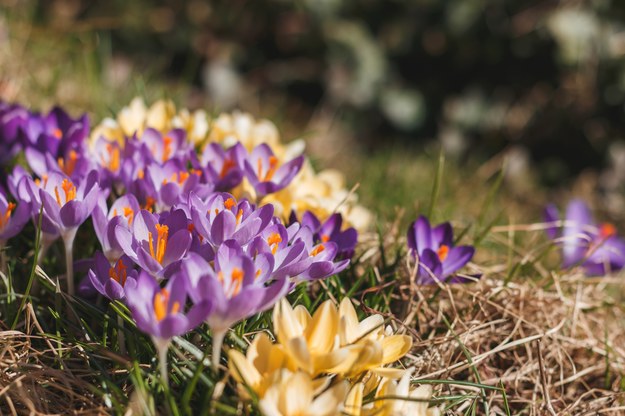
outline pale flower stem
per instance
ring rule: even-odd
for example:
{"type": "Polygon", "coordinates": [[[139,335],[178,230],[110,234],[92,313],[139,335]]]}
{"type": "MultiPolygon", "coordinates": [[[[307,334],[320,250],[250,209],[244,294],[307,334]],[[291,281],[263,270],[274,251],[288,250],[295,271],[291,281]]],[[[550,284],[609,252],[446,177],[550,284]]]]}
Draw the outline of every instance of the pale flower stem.
{"type": "Polygon", "coordinates": [[[5,241],[0,240],[0,270],[1,272],[6,274],[8,272],[7,263],[6,248],[5,241]]]}
{"type": "Polygon", "coordinates": [[[74,288],[73,262],[73,245],[75,233],[71,236],[64,236],[64,241],[66,268],[67,292],[70,296],[74,296],[75,291],[74,288]]]}
{"type": "Polygon", "coordinates": [[[156,347],[158,351],[160,372],[161,380],[167,390],[169,386],[168,378],[167,357],[168,348],[168,344],[163,345],[159,345],[157,342],[156,347]]]}
{"type": "Polygon", "coordinates": [[[219,372],[219,365],[221,354],[221,350],[226,332],[227,331],[221,330],[217,331],[213,330],[212,339],[212,365],[215,372],[219,372]]]}

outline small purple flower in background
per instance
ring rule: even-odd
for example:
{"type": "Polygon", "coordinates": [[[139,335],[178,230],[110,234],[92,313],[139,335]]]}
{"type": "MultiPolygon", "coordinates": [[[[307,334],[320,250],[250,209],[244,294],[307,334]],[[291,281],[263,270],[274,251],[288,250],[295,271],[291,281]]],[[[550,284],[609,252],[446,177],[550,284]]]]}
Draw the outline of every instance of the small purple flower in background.
{"type": "Polygon", "coordinates": [[[169,160],[173,159],[177,159],[183,162],[188,162],[193,148],[190,143],[186,141],[186,134],[184,130],[180,129],[175,129],[164,135],[152,128],[147,128],[139,140],[146,148],[150,153],[153,159],[156,163],[163,164],[169,160]]]}
{"type": "Polygon", "coordinates": [[[198,168],[202,169],[218,191],[226,191],[232,189],[241,183],[243,176],[242,162],[246,156],[246,151],[242,144],[238,143],[225,151],[220,144],[214,143],[210,143],[205,146],[200,159],[198,168]]]}
{"type": "MultiPolygon", "coordinates": [[[[407,239],[410,252],[413,258],[418,258],[419,263],[416,279],[416,284],[428,284],[437,281],[444,281],[469,262],[473,257],[475,250],[473,246],[453,246],[453,230],[449,222],[440,224],[433,228],[426,217],[420,216],[408,229],[407,239]]],[[[462,281],[453,278],[449,282],[462,281]]]]}
{"type": "Polygon", "coordinates": [[[106,257],[100,252],[96,252],[94,257],[93,266],[88,272],[88,277],[95,290],[110,300],[123,300],[125,297],[125,288],[136,285],[137,271],[131,268],[133,263],[128,257],[122,256],[112,265],[106,257]]]}
{"type": "MultiPolygon", "coordinates": [[[[337,246],[337,258],[342,259],[349,259],[353,256],[355,247],[357,243],[358,235],[357,231],[351,227],[341,231],[343,220],[341,213],[334,213],[322,223],[312,212],[306,211],[302,216],[301,225],[310,229],[313,233],[313,239],[316,244],[321,243],[334,242],[337,246]]],[[[291,225],[297,221],[296,211],[292,211],[290,218],[291,225]]]]}
{"type": "Polygon", "coordinates": [[[169,273],[173,272],[190,247],[192,239],[188,220],[183,210],[177,209],[162,215],[154,214],[142,209],[135,217],[131,229],[121,225],[115,226],[115,238],[126,255],[143,269],[151,274],[156,278],[161,279],[168,277],[169,273]]]}
{"type": "Polygon", "coordinates": [[[3,192],[0,192],[0,250],[6,245],[7,240],[18,234],[26,223],[30,218],[31,210],[29,202],[24,201],[20,201],[16,203],[8,202],[3,192]]]}
{"type": "Polygon", "coordinates": [[[195,303],[187,310],[187,300],[190,296],[185,274],[178,274],[172,277],[164,288],[160,287],[158,282],[150,274],[141,271],[135,284],[126,286],[126,302],[139,329],[146,334],[150,335],[158,352],[162,379],[166,384],[168,379],[167,372],[167,361],[166,357],[170,342],[173,337],[182,335],[198,327],[212,311],[212,305],[207,298],[195,303]]]}
{"type": "Polygon", "coordinates": [[[255,190],[259,198],[269,194],[274,193],[286,187],[301,170],[304,160],[304,156],[297,157],[281,165],[278,159],[274,154],[270,147],[265,143],[261,143],[253,149],[251,153],[244,159],[244,170],[246,177],[255,190]]]}
{"type": "Polygon", "coordinates": [[[606,223],[597,226],[587,205],[582,200],[576,199],[568,204],[563,225],[559,225],[560,215],[555,205],[548,205],[545,210],[545,221],[551,224],[546,230],[548,236],[562,246],[562,268],[567,268],[577,265],[581,265],[587,275],[598,276],[621,270],[625,265],[625,241],[616,235],[616,229],[612,224],[606,223]]]}
{"type": "Polygon", "coordinates": [[[273,257],[268,253],[258,253],[254,258],[245,254],[241,246],[235,240],[228,240],[221,245],[217,251],[213,267],[198,255],[191,253],[183,264],[183,269],[188,277],[192,299],[197,302],[209,299],[214,308],[206,320],[213,333],[213,365],[217,370],[223,339],[228,329],[241,320],[268,309],[288,292],[288,280],[284,278],[271,281],[271,274],[274,264],[273,257]]]}
{"type": "Polygon", "coordinates": [[[19,136],[22,127],[26,122],[30,114],[26,109],[18,105],[0,102],[0,162],[4,163],[16,155],[22,146],[19,136]]]}

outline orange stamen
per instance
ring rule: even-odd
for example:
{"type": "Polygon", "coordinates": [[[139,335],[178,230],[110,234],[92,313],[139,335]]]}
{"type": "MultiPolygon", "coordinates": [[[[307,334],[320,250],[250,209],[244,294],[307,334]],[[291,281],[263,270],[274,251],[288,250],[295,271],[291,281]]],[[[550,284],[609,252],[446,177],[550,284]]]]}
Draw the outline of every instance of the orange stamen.
{"type": "Polygon", "coordinates": [[[323,244],[321,244],[319,245],[311,251],[310,256],[313,257],[317,255],[325,250],[325,248],[323,244]]]}
{"type": "Polygon", "coordinates": [[[132,223],[134,218],[134,211],[128,206],[127,206],[123,208],[123,213],[124,217],[126,217],[128,221],[128,223],[129,227],[132,223]]]}
{"type": "Polygon", "coordinates": [[[71,150],[69,154],[68,160],[64,160],[63,158],[57,158],[57,162],[60,168],[65,174],[70,175],[72,174],[75,168],[77,159],[78,159],[78,155],[76,151],[71,150]]]}
{"type": "Polygon", "coordinates": [[[0,229],[4,228],[8,222],[10,218],[12,211],[16,208],[16,204],[11,202],[10,204],[9,202],[6,210],[4,214],[4,216],[0,217],[0,229]]]}
{"type": "Polygon", "coordinates": [[[153,238],[151,233],[148,233],[149,240],[150,252],[151,256],[160,263],[162,263],[166,249],[169,229],[167,225],[156,224],[155,227],[157,232],[157,236],[156,251],[154,251],[153,238]]]}
{"type": "Polygon", "coordinates": [[[137,173],[138,180],[139,179],[143,179],[145,175],[145,173],[143,169],[140,169],[137,173]]]}
{"type": "Polygon", "coordinates": [[[121,284],[122,288],[125,285],[127,277],[127,268],[120,259],[116,266],[109,269],[109,277],[114,280],[121,284]]]}
{"type": "Polygon", "coordinates": [[[150,212],[152,212],[156,201],[155,200],[155,199],[149,196],[146,199],[146,205],[145,203],[144,209],[150,212]]]}
{"type": "Polygon", "coordinates": [[[219,174],[220,178],[222,178],[222,179],[227,175],[230,170],[236,166],[236,164],[233,160],[229,159],[225,159],[221,170],[219,174]]]}
{"type": "Polygon", "coordinates": [[[275,173],[278,167],[278,159],[274,156],[269,156],[269,167],[263,179],[262,172],[262,160],[258,158],[257,168],[258,166],[258,177],[261,182],[266,182],[271,180],[275,173]]]}
{"type": "Polygon", "coordinates": [[[601,224],[599,232],[600,232],[600,236],[604,238],[608,238],[613,236],[616,235],[616,231],[617,231],[614,225],[610,223],[603,223],[605,224],[601,224]]]}
{"type": "Polygon", "coordinates": [[[155,294],[153,303],[154,311],[157,321],[162,321],[167,315],[167,306],[169,302],[169,293],[164,287],[161,291],[155,294]]]}
{"type": "Polygon", "coordinates": [[[106,146],[107,151],[110,155],[110,159],[107,164],[103,156],[102,159],[102,165],[107,168],[111,171],[117,171],[120,166],[120,150],[118,147],[114,147],[109,142],[106,146]]]}
{"type": "Polygon", "coordinates": [[[171,156],[172,151],[172,147],[171,145],[173,141],[172,137],[166,136],[163,139],[164,146],[163,153],[163,162],[167,161],[171,156]]]}
{"type": "Polygon", "coordinates": [[[441,245],[437,251],[437,254],[440,260],[441,261],[445,261],[449,253],[449,247],[446,245],[441,245]]]}
{"type": "Polygon", "coordinates": [[[240,291],[242,284],[242,283],[244,276],[244,272],[240,269],[236,267],[234,269],[233,267],[231,278],[232,276],[232,281],[234,282],[235,286],[234,285],[233,295],[237,295],[240,291]]]}
{"type": "Polygon", "coordinates": [[[327,243],[330,239],[331,238],[327,235],[323,235],[321,236],[321,240],[323,243],[327,243]]]}
{"type": "Polygon", "coordinates": [[[271,249],[273,255],[275,255],[277,251],[279,243],[283,241],[281,237],[278,233],[272,233],[267,240],[267,243],[270,245],[271,249]]]}
{"type": "Polygon", "coordinates": [[[228,198],[224,203],[224,207],[229,210],[236,205],[236,203],[233,198],[228,198]]]}
{"type": "Polygon", "coordinates": [[[67,179],[63,179],[61,186],[65,194],[65,201],[66,203],[76,198],[76,188],[73,183],[69,180],[67,179]]]}
{"type": "Polygon", "coordinates": [[[53,130],[52,135],[57,139],[61,139],[62,137],[62,131],[58,128],[57,128],[53,130]]]}
{"type": "Polygon", "coordinates": [[[243,213],[243,210],[241,209],[239,209],[236,215],[236,224],[239,225],[241,221],[243,213]]]}

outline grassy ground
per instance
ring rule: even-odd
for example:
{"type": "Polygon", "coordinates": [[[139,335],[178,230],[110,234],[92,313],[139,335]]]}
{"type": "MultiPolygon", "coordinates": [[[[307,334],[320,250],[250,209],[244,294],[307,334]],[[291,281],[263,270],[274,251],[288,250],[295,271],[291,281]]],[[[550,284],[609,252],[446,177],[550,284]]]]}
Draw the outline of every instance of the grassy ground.
{"type": "MultiPolygon", "coordinates": [[[[588,280],[575,271],[557,271],[558,255],[546,239],[539,224],[541,208],[550,196],[529,178],[502,173],[504,158],[462,164],[441,156],[436,146],[419,152],[401,147],[382,147],[372,155],[353,150],[330,158],[311,142],[310,147],[319,165],[341,167],[351,184],[359,183],[360,201],[377,214],[377,228],[363,238],[353,268],[338,276],[290,295],[290,300],[312,309],[326,299],[340,299],[348,294],[358,301],[361,315],[375,311],[384,315],[397,330],[412,336],[416,344],[404,364],[416,366],[418,381],[435,384],[435,395],[449,414],[592,414],[624,411],[625,329],[622,276],[588,280]],[[483,274],[478,284],[421,288],[410,284],[410,272],[405,263],[405,227],[419,213],[430,213],[434,222],[452,220],[462,242],[477,245],[477,255],[469,270],[483,274]]],[[[129,406],[139,413],[206,414],[246,414],[252,410],[241,404],[233,380],[204,363],[211,345],[209,333],[201,329],[177,340],[170,353],[172,390],[160,385],[154,351],[150,339],[137,333],[124,306],[115,302],[107,308],[68,297],[56,289],[63,251],[55,246],[42,270],[33,268],[35,229],[28,228],[9,251],[12,275],[4,277],[0,297],[0,414],[123,413],[129,406]],[[116,342],[120,332],[125,334],[129,350],[121,352],[116,342]],[[40,282],[28,298],[22,296],[33,281],[40,282]]],[[[115,112],[138,93],[150,101],[167,95],[180,105],[202,102],[186,84],[162,80],[156,74],[113,57],[106,38],[95,34],[92,26],[66,30],[32,27],[28,10],[13,9],[0,23],[6,38],[0,46],[0,96],[43,110],[57,102],[75,112],[88,111],[96,121],[115,112]]],[[[238,325],[226,340],[227,347],[244,349],[254,333],[272,326],[267,312],[238,325]]],[[[262,110],[277,121],[287,138],[310,128],[306,121],[281,118],[262,110]]],[[[94,248],[83,243],[80,255],[87,257],[94,248]]],[[[95,241],[87,232],[82,241],[95,241]]],[[[342,143],[351,144],[348,132],[342,143]]]]}

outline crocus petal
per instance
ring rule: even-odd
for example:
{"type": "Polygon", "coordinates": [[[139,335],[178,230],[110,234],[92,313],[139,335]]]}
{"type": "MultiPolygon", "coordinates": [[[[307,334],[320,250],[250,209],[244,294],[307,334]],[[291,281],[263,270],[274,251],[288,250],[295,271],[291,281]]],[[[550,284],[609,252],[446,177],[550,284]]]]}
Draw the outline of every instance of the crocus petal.
{"type": "Polygon", "coordinates": [[[560,220],[560,214],[555,204],[550,204],[545,207],[544,214],[544,220],[548,225],[545,231],[549,239],[556,239],[558,235],[558,231],[559,227],[555,224],[560,220]]]}
{"type": "Polygon", "coordinates": [[[472,258],[475,252],[475,248],[471,246],[460,246],[451,248],[446,259],[442,264],[442,273],[444,278],[452,274],[461,268],[469,262],[472,258]]]}

